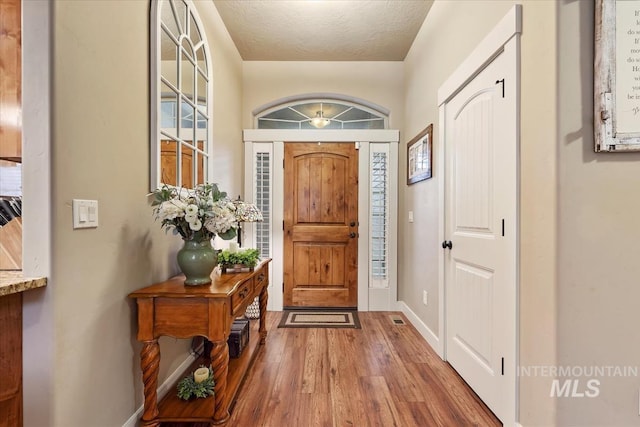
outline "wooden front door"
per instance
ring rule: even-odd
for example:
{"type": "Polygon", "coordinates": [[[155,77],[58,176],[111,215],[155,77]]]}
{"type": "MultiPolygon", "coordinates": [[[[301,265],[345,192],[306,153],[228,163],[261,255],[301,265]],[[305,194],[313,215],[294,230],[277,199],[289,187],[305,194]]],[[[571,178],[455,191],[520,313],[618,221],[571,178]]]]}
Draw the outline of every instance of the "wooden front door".
{"type": "Polygon", "coordinates": [[[358,199],[358,158],[354,143],[285,143],[284,184],[285,191],[284,202],[284,307],[356,307],[357,303],[358,199]]]}

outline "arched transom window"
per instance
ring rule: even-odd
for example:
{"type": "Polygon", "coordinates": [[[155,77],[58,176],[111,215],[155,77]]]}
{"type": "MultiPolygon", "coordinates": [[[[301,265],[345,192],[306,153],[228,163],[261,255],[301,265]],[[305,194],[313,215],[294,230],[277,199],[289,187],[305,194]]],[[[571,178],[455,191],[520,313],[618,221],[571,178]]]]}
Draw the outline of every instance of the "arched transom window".
{"type": "Polygon", "coordinates": [[[254,112],[257,129],[386,129],[388,124],[388,113],[377,110],[375,105],[369,106],[345,100],[321,98],[300,100],[283,103],[254,112]]]}

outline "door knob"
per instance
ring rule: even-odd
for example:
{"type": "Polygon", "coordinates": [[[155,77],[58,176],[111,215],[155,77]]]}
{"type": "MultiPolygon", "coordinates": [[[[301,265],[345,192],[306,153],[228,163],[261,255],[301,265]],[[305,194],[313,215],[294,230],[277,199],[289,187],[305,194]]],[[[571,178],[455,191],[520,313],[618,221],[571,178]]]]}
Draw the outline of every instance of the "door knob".
{"type": "Polygon", "coordinates": [[[446,240],[442,242],[442,248],[444,249],[449,248],[447,249],[452,249],[452,245],[453,246],[451,241],[446,241],[446,240]]]}
{"type": "Polygon", "coordinates": [[[349,225],[352,227],[354,227],[356,224],[353,220],[349,225]]]}
{"type": "Polygon", "coordinates": [[[351,237],[349,238],[354,238],[356,237],[356,233],[352,232],[351,232],[349,236],[351,237]]]}

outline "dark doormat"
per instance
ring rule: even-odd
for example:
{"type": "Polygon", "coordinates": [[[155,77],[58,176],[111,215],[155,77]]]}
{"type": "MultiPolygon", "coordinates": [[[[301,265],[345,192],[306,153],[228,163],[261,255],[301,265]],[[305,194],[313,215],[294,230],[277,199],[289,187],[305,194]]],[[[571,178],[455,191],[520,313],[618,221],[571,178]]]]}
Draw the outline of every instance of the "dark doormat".
{"type": "Polygon", "coordinates": [[[345,328],[360,329],[361,327],[357,311],[347,310],[307,310],[284,310],[279,326],[279,328],[345,328]]]}

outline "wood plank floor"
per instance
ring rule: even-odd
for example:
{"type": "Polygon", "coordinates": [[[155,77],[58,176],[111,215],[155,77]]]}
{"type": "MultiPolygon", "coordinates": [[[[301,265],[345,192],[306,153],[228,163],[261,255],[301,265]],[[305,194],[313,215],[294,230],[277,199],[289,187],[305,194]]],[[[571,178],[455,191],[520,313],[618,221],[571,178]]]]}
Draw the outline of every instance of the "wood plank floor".
{"type": "MultiPolygon", "coordinates": [[[[362,329],[278,329],[277,325],[281,316],[281,312],[268,312],[268,343],[261,349],[240,391],[227,426],[303,427],[338,426],[421,426],[501,426],[499,420],[492,414],[451,367],[439,358],[405,318],[406,325],[393,325],[388,312],[359,312],[362,329]]],[[[186,424],[171,424],[172,427],[181,426],[186,424]]]]}

